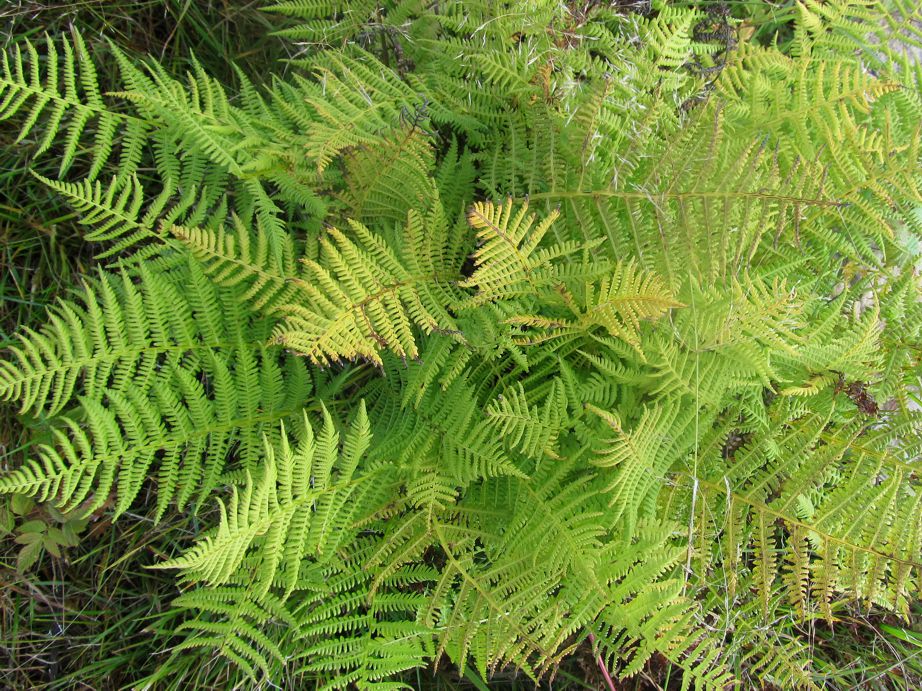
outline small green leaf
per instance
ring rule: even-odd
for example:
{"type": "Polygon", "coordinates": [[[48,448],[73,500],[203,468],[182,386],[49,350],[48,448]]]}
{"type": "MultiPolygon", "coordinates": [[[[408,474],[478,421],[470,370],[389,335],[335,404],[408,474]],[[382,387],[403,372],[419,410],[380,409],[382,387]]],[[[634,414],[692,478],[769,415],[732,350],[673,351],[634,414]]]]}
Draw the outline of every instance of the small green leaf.
{"type": "Polygon", "coordinates": [[[84,526],[80,525],[75,521],[71,521],[64,524],[61,529],[62,538],[58,541],[62,544],[68,546],[75,546],[79,544],[80,540],[78,535],[78,531],[83,529],[84,526]]]}
{"type": "Polygon", "coordinates": [[[58,528],[53,526],[48,527],[46,538],[58,544],[66,544],[67,538],[62,530],[58,528]]]}
{"type": "Polygon", "coordinates": [[[15,523],[13,515],[8,506],[2,506],[0,509],[0,536],[8,535],[13,530],[15,523]]]}
{"type": "Polygon", "coordinates": [[[35,519],[37,520],[31,520],[24,523],[18,528],[21,533],[44,533],[48,527],[43,521],[35,519]]]}
{"type": "Polygon", "coordinates": [[[30,497],[22,494],[14,494],[11,496],[10,507],[14,514],[21,516],[25,515],[33,509],[35,505],[35,501],[30,497]]]}
{"type": "Polygon", "coordinates": [[[59,544],[52,538],[50,536],[46,536],[43,541],[43,545],[46,550],[52,555],[57,558],[61,558],[61,552],[59,544]]]}
{"type": "Polygon", "coordinates": [[[25,545],[32,544],[39,542],[43,539],[43,535],[39,533],[31,532],[29,533],[24,533],[17,536],[14,540],[16,543],[25,545]]]}
{"type": "Polygon", "coordinates": [[[24,572],[32,568],[41,556],[42,550],[42,543],[39,539],[39,541],[28,544],[19,551],[17,559],[17,568],[19,572],[24,572]]]}

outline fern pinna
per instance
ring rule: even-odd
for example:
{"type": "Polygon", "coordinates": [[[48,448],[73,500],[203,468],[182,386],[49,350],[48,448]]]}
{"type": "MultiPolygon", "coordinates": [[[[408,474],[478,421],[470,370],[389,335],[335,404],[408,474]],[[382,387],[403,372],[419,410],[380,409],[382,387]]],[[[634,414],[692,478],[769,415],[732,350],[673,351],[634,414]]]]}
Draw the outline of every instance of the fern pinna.
{"type": "Polygon", "coordinates": [[[221,683],[320,683],[329,688],[412,687],[406,672],[444,659],[487,678],[510,666],[540,680],[581,647],[622,678],[638,673],[655,656],[695,687],[719,688],[742,678],[782,688],[823,686],[824,674],[797,639],[800,623],[835,615],[847,600],[906,616],[917,600],[922,575],[919,380],[922,79],[902,48],[918,44],[919,10],[865,0],[799,3],[788,46],[720,40],[715,21],[734,34],[733,22],[704,3],[654,3],[645,16],[603,4],[451,2],[330,3],[282,2],[265,9],[294,19],[280,37],[310,42],[282,77],[244,86],[233,98],[196,63],[183,79],[111,49],[123,84],[103,90],[81,36],[16,45],[3,56],[0,113],[38,155],[59,157],[62,180],[42,179],[77,209],[102,261],[74,297],[51,309],[45,327],[23,330],[0,366],[0,392],[34,427],[38,442],[0,481],[0,489],[85,514],[200,512],[202,533],[180,553],[150,567],[175,570],[184,591],[172,605],[182,624],[158,634],[164,654],[138,685],[182,684],[191,658],[227,657],[221,683]]]}

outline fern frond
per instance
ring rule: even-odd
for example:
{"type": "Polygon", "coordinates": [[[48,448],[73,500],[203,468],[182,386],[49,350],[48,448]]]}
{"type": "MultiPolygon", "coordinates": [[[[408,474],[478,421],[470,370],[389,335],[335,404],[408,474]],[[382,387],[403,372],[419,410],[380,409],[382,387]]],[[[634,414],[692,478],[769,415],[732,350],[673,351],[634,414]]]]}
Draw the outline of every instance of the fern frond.
{"type": "Polygon", "coordinates": [[[559,381],[555,380],[552,386],[550,395],[546,399],[543,409],[530,405],[524,390],[521,386],[507,390],[488,406],[486,414],[491,425],[502,435],[506,444],[533,458],[539,458],[544,454],[554,459],[558,457],[554,449],[566,412],[566,404],[563,388],[559,381]]]}
{"type": "Polygon", "coordinates": [[[303,109],[305,101],[308,106],[307,119],[312,123],[306,138],[307,153],[319,173],[323,172],[335,158],[348,149],[378,146],[383,133],[394,132],[398,136],[403,113],[413,113],[418,103],[418,97],[394,72],[369,53],[361,52],[357,58],[331,52],[323,55],[323,59],[312,66],[317,81],[296,77],[296,87],[287,87],[277,95],[278,102],[287,110],[294,108],[303,109]]]}
{"type": "Polygon", "coordinates": [[[177,629],[188,637],[173,649],[174,656],[203,647],[211,648],[235,664],[252,679],[257,679],[256,669],[270,677],[275,676],[272,671],[285,663],[285,654],[270,633],[281,630],[276,636],[282,639],[285,627],[296,627],[297,621],[281,600],[268,594],[256,601],[246,587],[229,587],[220,588],[200,588],[184,594],[172,601],[174,607],[198,612],[197,616],[182,622],[177,629]]]}
{"type": "Polygon", "coordinates": [[[349,216],[365,224],[405,222],[408,211],[425,209],[436,195],[436,182],[432,174],[435,164],[434,150],[428,138],[416,124],[410,124],[382,142],[379,138],[374,147],[360,147],[348,154],[345,159],[347,191],[344,196],[349,216]]]}
{"type": "Polygon", "coordinates": [[[477,532],[436,524],[435,535],[448,560],[425,617],[441,629],[440,646],[460,666],[471,656],[482,676],[509,660],[533,676],[556,663],[571,635],[594,630],[608,650],[622,652],[642,639],[648,649],[635,648],[638,665],[656,650],[677,661],[685,659],[692,674],[717,679],[725,676],[714,663],[712,649],[697,666],[691,661],[704,654],[687,656],[692,648],[690,607],[680,596],[681,583],[667,576],[682,552],[668,545],[669,529],[651,525],[637,532],[636,542],[608,542],[597,517],[604,510],[601,495],[588,476],[578,480],[568,475],[573,465],[566,461],[547,465],[535,480],[513,480],[512,495],[496,495],[497,507],[508,505],[501,526],[490,516],[476,526],[490,535],[495,547],[483,551],[478,545],[477,532]]]}
{"type": "Polygon", "coordinates": [[[324,689],[367,688],[410,688],[400,679],[401,673],[424,666],[433,653],[432,630],[419,620],[418,613],[426,604],[428,596],[425,592],[436,579],[437,572],[429,566],[413,565],[398,569],[380,580],[372,590],[370,574],[366,573],[358,578],[376,545],[373,541],[364,540],[357,543],[355,551],[348,560],[324,574],[324,584],[307,597],[301,609],[299,635],[301,648],[295,656],[298,672],[311,674],[324,680],[324,689]]]}
{"type": "MultiPolygon", "coordinates": [[[[78,385],[91,398],[110,388],[120,390],[130,386],[143,387],[155,377],[157,368],[180,360],[208,346],[208,339],[197,325],[191,301],[180,293],[172,280],[141,267],[139,285],[128,273],[110,274],[100,272],[98,278],[85,284],[82,303],[62,302],[50,313],[47,326],[40,332],[28,331],[20,337],[20,344],[12,348],[12,358],[0,363],[3,398],[20,400],[20,412],[44,410],[53,415],[69,403],[78,385]]],[[[217,309],[214,297],[201,296],[200,305],[217,309]]],[[[201,290],[209,289],[199,282],[195,287],[201,290]]]]}
{"type": "Polygon", "coordinates": [[[559,215],[555,210],[534,226],[536,216],[528,213],[528,203],[522,204],[513,214],[513,202],[510,197],[501,207],[489,202],[477,202],[468,212],[468,222],[475,231],[481,244],[474,254],[475,272],[461,285],[478,289],[471,301],[472,306],[499,300],[506,300],[526,295],[539,294],[562,280],[561,266],[553,264],[554,260],[576,252],[580,247],[575,243],[567,243],[545,248],[540,247],[542,240],[559,215]]]}
{"type": "Polygon", "coordinates": [[[295,260],[296,250],[291,236],[285,233],[275,233],[271,228],[261,229],[254,238],[251,230],[236,215],[233,219],[234,230],[200,228],[172,227],[170,232],[185,245],[202,265],[212,280],[220,285],[229,287],[246,286],[240,297],[255,311],[262,310],[271,311],[273,307],[291,301],[298,292],[297,284],[301,281],[295,260]]]}
{"type": "Polygon", "coordinates": [[[276,35],[313,44],[333,46],[345,44],[365,28],[367,23],[371,22],[378,5],[374,0],[361,0],[357,2],[342,2],[342,0],[293,0],[285,2],[275,2],[266,6],[264,10],[306,21],[295,26],[276,31],[276,35]]]}
{"type": "Polygon", "coordinates": [[[829,617],[828,603],[839,592],[904,610],[922,564],[922,544],[920,540],[919,496],[909,467],[884,449],[854,444],[865,425],[860,419],[833,433],[824,432],[834,411],[834,399],[825,399],[826,414],[801,414],[797,405],[784,402],[775,414],[787,417],[787,428],[773,427],[750,438],[744,451],[736,452],[734,464],[721,476],[706,476],[692,480],[683,470],[680,493],[686,494],[694,481],[701,500],[715,512],[713,529],[725,531],[725,560],[741,549],[753,553],[750,568],[764,609],[781,586],[795,602],[817,601],[829,617]],[[794,564],[801,575],[779,582],[782,559],[794,564]],[[776,526],[787,528],[784,537],[776,526]]]}
{"type": "Polygon", "coordinates": [[[389,350],[401,357],[417,358],[418,351],[412,327],[417,326],[425,332],[457,332],[455,322],[445,307],[455,302],[451,282],[455,280],[457,268],[444,266],[437,247],[433,247],[421,231],[425,226],[418,213],[410,212],[405,234],[394,247],[359,223],[350,222],[355,239],[332,227],[320,241],[320,261],[306,260],[307,276],[299,285],[302,301],[279,308],[285,322],[276,329],[276,342],[308,357],[317,364],[360,358],[381,365],[380,351],[389,350]]]}
{"type": "Polygon", "coordinates": [[[0,120],[12,118],[25,107],[31,106],[18,133],[17,142],[43,132],[36,148],[39,154],[46,152],[58,141],[61,145],[59,175],[64,175],[75,162],[82,145],[89,145],[90,164],[87,176],[90,181],[96,178],[111,159],[116,140],[121,138],[118,177],[126,181],[135,171],[140,161],[142,147],[151,124],[145,119],[119,112],[104,101],[94,65],[81,34],[74,30],[72,40],[61,39],[60,44],[63,54],[59,55],[56,42],[47,37],[44,61],[35,47],[28,39],[14,44],[12,51],[3,53],[0,80],[0,120]],[[92,131],[92,143],[87,142],[92,131]]]}
{"type": "Polygon", "coordinates": [[[221,519],[214,535],[205,538],[180,557],[158,564],[156,568],[181,570],[182,578],[215,586],[248,584],[257,600],[278,586],[284,600],[294,591],[298,583],[301,562],[307,555],[324,562],[335,554],[357,520],[366,518],[391,491],[383,475],[354,476],[371,438],[368,419],[361,405],[340,456],[339,439],[329,414],[324,410],[324,425],[316,439],[305,414],[303,434],[296,448],[291,448],[283,428],[277,453],[267,442],[264,463],[256,480],[248,470],[246,485],[241,489],[234,487],[228,505],[220,504],[221,519]]]}
{"type": "Polygon", "coordinates": [[[311,386],[300,363],[264,346],[266,328],[231,317],[226,308],[238,295],[218,292],[196,265],[157,275],[141,263],[136,284],[130,273],[105,274],[88,283],[81,304],[62,302],[43,331],[26,333],[10,359],[1,364],[5,397],[18,399],[24,412],[73,410],[53,433],[54,442],[40,446],[37,457],[0,480],[0,489],[35,495],[74,508],[95,492],[92,506],[101,506],[118,482],[116,510],[123,513],[140,490],[145,473],[156,459],[159,466],[158,517],[174,498],[181,506],[197,493],[199,502],[218,482],[232,451],[244,468],[253,461],[254,441],[259,449],[260,429],[290,415],[311,386]]]}
{"type": "Polygon", "coordinates": [[[614,431],[614,435],[599,452],[593,465],[610,470],[603,475],[613,475],[605,490],[610,493],[609,504],[612,508],[611,517],[616,520],[624,518],[626,534],[632,534],[639,520],[648,520],[655,514],[656,496],[673,464],[680,462],[692,449],[690,442],[693,438],[688,428],[696,422],[694,413],[675,406],[663,405],[653,409],[645,409],[636,425],[629,431],[625,430],[620,419],[612,413],[591,408],[614,431]]]}
{"type": "Polygon", "coordinates": [[[163,244],[166,240],[156,231],[156,219],[163,212],[170,195],[170,189],[166,189],[151,202],[142,217],[142,207],[147,199],[143,188],[137,177],[133,176],[124,181],[114,178],[106,188],[97,180],[86,179],[79,183],[52,180],[36,174],[41,181],[66,199],[81,215],[80,223],[92,229],[84,236],[88,242],[114,243],[97,256],[101,259],[118,255],[128,248],[150,240],[154,244],[163,244]]]}
{"type": "Polygon", "coordinates": [[[684,306],[673,298],[671,292],[661,282],[655,274],[639,271],[633,263],[623,264],[615,264],[614,272],[605,276],[597,286],[592,282],[586,282],[575,296],[565,286],[559,289],[565,305],[575,318],[563,318],[555,316],[537,316],[517,315],[509,319],[509,323],[530,328],[520,340],[530,344],[588,333],[595,327],[602,327],[611,336],[623,340],[642,355],[640,344],[641,320],[655,320],[666,314],[670,309],[684,306]],[[532,336],[532,328],[538,333],[532,336]]]}
{"type": "MultiPolygon", "coordinates": [[[[321,212],[325,207],[311,187],[318,177],[291,149],[304,144],[304,135],[294,130],[283,114],[270,118],[264,109],[252,106],[258,99],[252,93],[246,108],[233,105],[223,86],[204,71],[198,62],[193,61],[192,71],[184,82],[171,78],[160,64],[149,63],[140,68],[117,49],[115,53],[127,89],[116,95],[131,103],[142,116],[157,123],[155,150],[160,176],[194,197],[205,188],[219,195],[231,183],[241,198],[237,211],[240,216],[256,215],[263,226],[283,233],[282,209],[265,189],[268,184],[277,185],[283,196],[313,212],[321,212]],[[218,179],[213,185],[203,184],[206,166],[209,175],[218,179]]],[[[198,224],[195,220],[185,220],[186,225],[198,224]]]]}
{"type": "Polygon", "coordinates": [[[242,177],[243,172],[237,159],[234,135],[242,134],[237,112],[230,104],[222,87],[203,72],[197,63],[193,63],[194,74],[188,76],[188,87],[168,76],[159,64],[151,63],[146,66],[146,73],[137,67],[121,51],[116,51],[123,77],[129,89],[117,94],[133,104],[146,117],[162,121],[185,148],[198,150],[237,177],[242,177]]]}
{"type": "Polygon", "coordinates": [[[36,456],[0,478],[0,492],[26,494],[71,510],[95,511],[109,500],[111,491],[115,493],[115,515],[124,514],[143,487],[149,473],[157,467],[156,519],[162,516],[172,502],[184,507],[193,496],[198,506],[223,480],[232,456],[244,471],[254,469],[260,454],[262,433],[278,436],[271,430],[298,410],[298,400],[309,392],[309,383],[294,361],[283,371],[277,363],[278,353],[228,349],[223,353],[206,358],[201,367],[172,363],[164,366],[164,372],[148,385],[149,393],[140,393],[137,388],[109,389],[98,393],[97,398],[81,397],[79,410],[61,420],[61,425],[52,430],[52,442],[38,446],[36,456]],[[285,389],[281,385],[283,376],[289,377],[285,389]],[[207,378],[207,390],[198,377],[207,378]],[[231,368],[222,359],[235,363],[231,368]]]}
{"type": "MultiPolygon", "coordinates": [[[[401,465],[408,483],[407,498],[412,505],[419,506],[450,504],[454,502],[457,485],[467,486],[485,478],[505,476],[526,476],[518,464],[504,449],[495,429],[483,416],[482,405],[463,374],[441,389],[432,389],[420,396],[419,403],[412,408],[402,403],[400,393],[387,386],[376,387],[377,398],[371,410],[378,423],[376,431],[377,444],[371,455],[375,462],[386,460],[401,465]]],[[[404,377],[413,377],[416,364],[408,364],[409,373],[402,374],[392,361],[387,373],[400,384],[404,377]]]]}

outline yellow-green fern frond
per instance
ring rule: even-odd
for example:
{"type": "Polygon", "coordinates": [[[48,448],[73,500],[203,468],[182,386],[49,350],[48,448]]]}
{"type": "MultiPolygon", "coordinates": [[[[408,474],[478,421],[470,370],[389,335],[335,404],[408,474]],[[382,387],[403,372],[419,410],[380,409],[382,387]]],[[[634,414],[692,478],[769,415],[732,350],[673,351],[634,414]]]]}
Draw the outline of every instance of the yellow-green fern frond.
{"type": "Polygon", "coordinates": [[[559,381],[555,380],[543,407],[531,406],[522,387],[508,389],[487,407],[486,415],[490,423],[503,437],[504,443],[511,447],[519,450],[527,456],[540,459],[544,455],[554,459],[558,457],[554,449],[562,424],[562,420],[566,415],[566,402],[563,388],[559,381]]]}
{"type": "Polygon", "coordinates": [[[252,470],[257,467],[264,433],[275,439],[278,422],[292,417],[300,407],[299,402],[311,389],[300,363],[293,359],[280,368],[277,352],[229,347],[224,352],[204,357],[200,366],[169,362],[148,386],[149,391],[130,386],[120,390],[111,388],[96,393],[96,398],[80,397],[79,407],[52,430],[50,442],[41,444],[24,464],[0,478],[0,492],[26,494],[71,510],[94,511],[106,503],[114,491],[115,515],[123,514],[142,490],[150,474],[157,478],[155,517],[160,518],[172,503],[185,507],[193,497],[199,506],[232,469],[252,470]]]}
{"type": "Polygon", "coordinates": [[[446,308],[457,300],[452,284],[457,278],[457,268],[444,266],[437,246],[431,246],[422,229],[425,225],[418,214],[410,212],[405,234],[395,249],[357,221],[350,224],[354,239],[335,228],[329,228],[320,242],[320,260],[304,260],[307,270],[304,281],[299,283],[300,301],[279,307],[285,321],[276,330],[275,341],[321,365],[336,361],[362,359],[381,365],[381,351],[388,350],[401,357],[416,358],[419,354],[413,329],[457,333],[455,321],[446,308]]]}
{"type": "Polygon", "coordinates": [[[293,299],[302,280],[295,256],[296,250],[291,236],[285,233],[276,233],[270,228],[263,228],[254,234],[238,217],[233,217],[233,230],[222,228],[214,230],[203,228],[171,227],[171,233],[182,242],[202,265],[211,279],[220,285],[242,288],[241,297],[254,311],[269,310],[293,299]]]}
{"type": "Polygon", "coordinates": [[[689,427],[695,424],[695,413],[690,409],[683,410],[674,404],[645,409],[633,429],[626,430],[618,417],[613,413],[591,408],[615,433],[599,451],[599,456],[592,462],[603,470],[602,477],[606,479],[613,519],[624,519],[627,534],[631,534],[638,521],[654,516],[657,494],[672,465],[683,460],[691,450],[693,435],[689,427]]]}
{"type": "Polygon", "coordinates": [[[516,210],[511,198],[498,207],[491,202],[478,202],[468,211],[468,223],[476,230],[480,246],[474,253],[475,271],[462,285],[478,289],[471,302],[475,305],[540,293],[562,281],[562,268],[553,261],[580,250],[578,243],[572,242],[541,248],[542,241],[559,214],[553,211],[535,226],[536,215],[528,213],[528,203],[521,204],[516,210]]]}
{"type": "Polygon", "coordinates": [[[594,282],[587,282],[573,292],[562,285],[559,291],[568,310],[574,317],[536,316],[515,315],[508,322],[530,328],[520,340],[532,344],[579,334],[588,334],[596,327],[601,327],[608,335],[623,340],[643,356],[640,346],[640,330],[642,320],[655,321],[668,313],[670,309],[684,306],[673,298],[672,294],[655,274],[638,270],[634,263],[620,264],[615,265],[614,272],[599,281],[597,286],[594,282]]]}

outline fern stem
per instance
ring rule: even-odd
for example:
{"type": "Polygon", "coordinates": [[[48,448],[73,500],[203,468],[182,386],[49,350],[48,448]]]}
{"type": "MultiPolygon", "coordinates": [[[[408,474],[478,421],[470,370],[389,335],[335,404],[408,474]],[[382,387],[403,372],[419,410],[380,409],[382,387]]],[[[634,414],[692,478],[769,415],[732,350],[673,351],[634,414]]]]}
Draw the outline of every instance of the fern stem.
{"type": "MultiPolygon", "coordinates": [[[[530,194],[527,199],[532,201],[543,199],[553,200],[590,198],[594,199],[613,198],[625,200],[644,200],[652,202],[670,200],[680,201],[690,199],[755,199],[813,206],[840,208],[848,206],[847,202],[837,201],[830,199],[790,196],[771,192],[734,190],[668,191],[644,192],[646,191],[604,190],[584,191],[560,191],[530,194]]],[[[522,204],[527,198],[523,197],[512,200],[522,204]]]]}
{"type": "MultiPolygon", "coordinates": [[[[604,678],[609,691],[617,691],[617,687],[615,685],[605,664],[601,654],[596,654],[596,660],[597,664],[604,678]]],[[[595,639],[594,634],[589,633],[588,639],[594,648],[595,645],[595,639]]]]}

